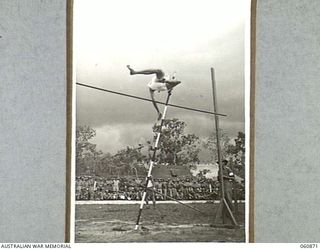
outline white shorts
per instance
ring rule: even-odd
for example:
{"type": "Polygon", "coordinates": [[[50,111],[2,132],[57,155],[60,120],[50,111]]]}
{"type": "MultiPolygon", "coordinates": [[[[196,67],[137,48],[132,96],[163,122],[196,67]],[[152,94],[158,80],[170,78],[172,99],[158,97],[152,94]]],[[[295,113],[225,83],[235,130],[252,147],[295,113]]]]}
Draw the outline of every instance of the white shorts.
{"type": "Polygon", "coordinates": [[[147,86],[151,89],[155,91],[161,92],[159,91],[165,91],[167,90],[166,83],[160,82],[159,82],[157,77],[153,77],[151,81],[149,82],[147,86]]]}

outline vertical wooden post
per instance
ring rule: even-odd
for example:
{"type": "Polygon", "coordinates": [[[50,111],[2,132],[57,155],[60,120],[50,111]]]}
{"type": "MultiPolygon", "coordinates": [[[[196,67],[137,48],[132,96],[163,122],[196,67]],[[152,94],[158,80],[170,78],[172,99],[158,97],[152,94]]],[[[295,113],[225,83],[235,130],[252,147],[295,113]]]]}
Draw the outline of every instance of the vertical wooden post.
{"type": "Polygon", "coordinates": [[[217,148],[219,167],[219,173],[221,196],[221,201],[218,209],[218,213],[216,215],[216,220],[218,216],[220,212],[220,211],[224,209],[224,207],[226,208],[231,218],[234,225],[238,225],[231,210],[225,198],[225,189],[223,177],[223,171],[221,153],[220,141],[219,126],[219,118],[217,114],[218,111],[217,104],[216,90],[215,75],[214,68],[211,68],[212,89],[213,91],[213,102],[215,117],[215,127],[217,143],[217,148]]]}
{"type": "MultiPolygon", "coordinates": [[[[224,182],[223,177],[222,161],[221,156],[220,138],[219,129],[219,118],[216,114],[214,115],[215,119],[215,126],[217,145],[218,160],[219,168],[220,190],[221,188],[221,200],[223,200],[225,196],[225,192],[223,182],[224,182]]],[[[215,79],[215,75],[214,68],[211,68],[211,77],[212,83],[213,99],[214,113],[216,113],[218,109],[217,107],[216,88],[215,79]]]]}

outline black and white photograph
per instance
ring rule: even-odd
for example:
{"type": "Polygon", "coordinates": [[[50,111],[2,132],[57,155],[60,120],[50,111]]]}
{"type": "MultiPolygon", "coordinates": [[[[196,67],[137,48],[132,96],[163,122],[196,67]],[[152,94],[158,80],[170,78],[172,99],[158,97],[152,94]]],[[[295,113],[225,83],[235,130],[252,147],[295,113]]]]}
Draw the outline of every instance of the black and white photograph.
{"type": "Polygon", "coordinates": [[[160,0],[96,0],[86,1],[74,0],[74,30],[75,108],[74,177],[72,181],[74,188],[74,217],[73,234],[75,243],[146,242],[246,242],[248,229],[248,198],[247,135],[245,71],[246,23],[249,18],[250,0],[202,0],[196,1],[160,0]]]}

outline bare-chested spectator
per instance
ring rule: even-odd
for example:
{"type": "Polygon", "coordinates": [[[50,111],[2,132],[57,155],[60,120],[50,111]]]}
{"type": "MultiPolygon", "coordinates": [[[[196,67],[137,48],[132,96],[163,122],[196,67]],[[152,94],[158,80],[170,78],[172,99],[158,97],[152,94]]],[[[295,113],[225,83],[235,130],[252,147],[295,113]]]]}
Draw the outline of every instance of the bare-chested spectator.
{"type": "Polygon", "coordinates": [[[173,183],[171,179],[169,177],[167,181],[168,190],[168,194],[171,198],[173,195],[172,189],[173,187],[173,183]]]}
{"type": "Polygon", "coordinates": [[[162,189],[161,184],[159,179],[155,178],[154,181],[154,185],[156,193],[156,197],[158,200],[162,200],[163,198],[162,189]]]}
{"type": "Polygon", "coordinates": [[[167,198],[167,194],[168,188],[167,181],[166,181],[163,179],[161,179],[162,185],[161,183],[162,191],[165,201],[167,198]]]}
{"type": "Polygon", "coordinates": [[[178,181],[174,180],[172,182],[172,196],[170,196],[176,199],[178,198],[177,189],[177,182],[178,181]]]}
{"type": "Polygon", "coordinates": [[[114,178],[113,181],[113,186],[112,186],[113,188],[113,192],[119,192],[119,182],[120,182],[118,178],[114,178]]]}

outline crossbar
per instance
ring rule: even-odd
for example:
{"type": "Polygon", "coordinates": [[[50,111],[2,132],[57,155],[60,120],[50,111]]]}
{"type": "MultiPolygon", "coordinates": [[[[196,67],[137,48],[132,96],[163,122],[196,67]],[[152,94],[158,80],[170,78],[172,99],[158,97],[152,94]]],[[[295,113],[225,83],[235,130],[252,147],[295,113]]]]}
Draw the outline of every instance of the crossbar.
{"type": "MultiPolygon", "coordinates": [[[[115,91],[102,88],[94,86],[81,83],[77,82],[76,84],[80,86],[89,88],[106,92],[123,96],[127,97],[141,100],[150,102],[154,102],[150,99],[146,98],[128,94],[115,91]]],[[[220,113],[213,112],[205,110],[197,109],[183,106],[172,104],[168,104],[168,106],[187,110],[192,111],[204,113],[212,115],[224,116],[225,118],[227,115],[220,113]]],[[[157,103],[162,105],[166,105],[166,103],[158,101],[154,101],[157,103]]]]}

